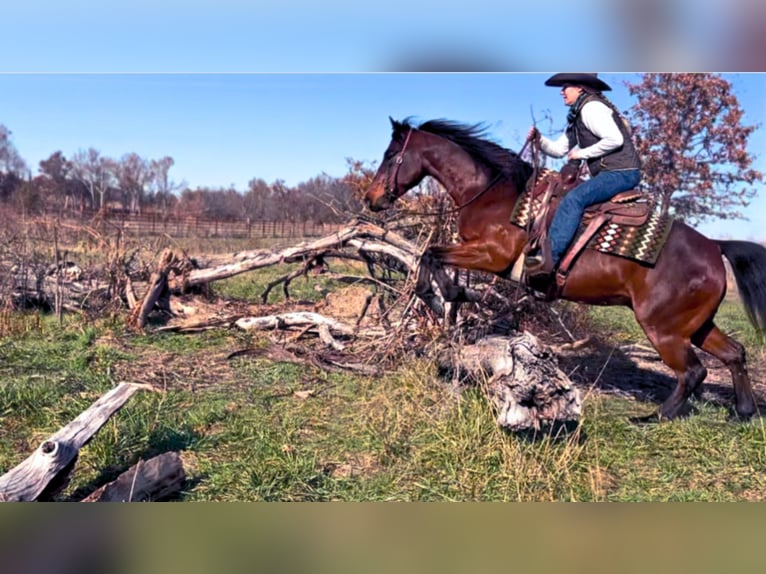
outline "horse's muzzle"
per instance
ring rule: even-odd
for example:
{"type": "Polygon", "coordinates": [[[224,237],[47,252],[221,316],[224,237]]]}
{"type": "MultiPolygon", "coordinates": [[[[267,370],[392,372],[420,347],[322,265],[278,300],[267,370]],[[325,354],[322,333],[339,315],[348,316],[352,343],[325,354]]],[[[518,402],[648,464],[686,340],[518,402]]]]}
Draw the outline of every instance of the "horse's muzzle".
{"type": "Polygon", "coordinates": [[[385,210],[391,207],[392,203],[390,196],[387,194],[383,194],[372,200],[369,196],[365,196],[365,202],[367,206],[370,211],[377,212],[385,210]]]}

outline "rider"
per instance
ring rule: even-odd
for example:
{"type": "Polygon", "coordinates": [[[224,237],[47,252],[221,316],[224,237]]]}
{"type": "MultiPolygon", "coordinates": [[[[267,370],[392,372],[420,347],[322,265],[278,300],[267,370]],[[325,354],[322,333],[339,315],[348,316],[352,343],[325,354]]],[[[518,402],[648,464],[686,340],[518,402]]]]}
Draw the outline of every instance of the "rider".
{"type": "Polygon", "coordinates": [[[526,258],[527,275],[532,276],[549,276],[555,269],[576,232],[585,209],[591,205],[609,200],[619,192],[636,188],[640,179],[640,163],[638,155],[630,137],[630,130],[614,105],[601,93],[612,89],[594,73],[558,73],[546,80],[545,85],[560,87],[565,104],[570,107],[565,131],[555,142],[543,136],[533,126],[529,132],[529,138],[538,138],[541,150],[547,155],[558,158],[566,155],[570,161],[585,160],[590,174],[589,178],[564,196],[555,213],[548,236],[550,241],[550,258],[545,256],[546,248],[531,254],[526,258]]]}

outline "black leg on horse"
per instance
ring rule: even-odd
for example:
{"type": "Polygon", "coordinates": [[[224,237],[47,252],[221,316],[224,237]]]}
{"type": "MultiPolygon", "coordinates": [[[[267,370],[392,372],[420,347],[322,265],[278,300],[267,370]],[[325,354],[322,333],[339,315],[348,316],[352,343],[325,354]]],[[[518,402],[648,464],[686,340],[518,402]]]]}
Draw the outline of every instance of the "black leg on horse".
{"type": "Polygon", "coordinates": [[[428,259],[430,268],[434,278],[446,301],[451,302],[474,302],[480,299],[479,294],[458,284],[456,279],[451,278],[445,269],[440,255],[444,250],[438,246],[434,246],[425,251],[424,258],[428,259]]]}
{"type": "MultiPolygon", "coordinates": [[[[448,326],[452,326],[457,324],[459,310],[462,305],[462,301],[453,301],[449,306],[448,310],[447,323],[448,326]]],[[[459,272],[456,268],[453,273],[452,280],[453,284],[458,284],[459,278],[459,272]]]]}
{"type": "Polygon", "coordinates": [[[434,291],[431,283],[433,268],[433,259],[425,253],[419,264],[418,276],[415,288],[416,295],[425,302],[427,306],[439,316],[443,316],[444,310],[443,304],[434,291]]]}
{"type": "Polygon", "coordinates": [[[443,305],[434,291],[431,281],[433,279],[439,287],[445,302],[472,302],[478,300],[479,296],[462,286],[457,284],[449,275],[439,259],[433,252],[439,249],[433,247],[426,250],[421,259],[416,287],[416,293],[436,314],[443,314],[443,305]]]}
{"type": "Polygon", "coordinates": [[[659,414],[660,419],[672,419],[689,414],[688,400],[692,394],[701,384],[708,373],[693,350],[689,341],[679,336],[653,333],[647,332],[648,337],[655,347],[663,361],[675,372],[677,379],[676,387],[671,394],[660,407],[659,414]]]}
{"type": "Polygon", "coordinates": [[[744,347],[738,342],[721,332],[715,324],[709,322],[693,336],[692,342],[699,347],[722,361],[730,369],[736,400],[735,408],[738,416],[745,420],[750,419],[757,411],[752,388],[746,368],[746,355],[744,347]]]}

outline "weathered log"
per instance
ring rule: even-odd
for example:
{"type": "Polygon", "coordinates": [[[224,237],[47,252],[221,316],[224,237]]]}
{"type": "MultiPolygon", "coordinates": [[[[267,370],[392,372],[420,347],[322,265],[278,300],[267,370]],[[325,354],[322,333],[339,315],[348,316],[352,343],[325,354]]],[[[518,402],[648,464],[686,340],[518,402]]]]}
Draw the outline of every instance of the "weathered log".
{"type": "Polygon", "coordinates": [[[140,461],[122,474],[115,480],[101,487],[85,498],[82,502],[137,502],[162,500],[180,491],[186,478],[182,460],[177,452],[167,452],[145,461],[140,461]]]}
{"type": "Polygon", "coordinates": [[[359,329],[335,319],[327,317],[318,313],[305,311],[298,311],[274,315],[255,317],[243,317],[238,319],[233,323],[239,328],[245,330],[278,330],[299,329],[305,331],[310,329],[319,333],[322,329],[325,335],[348,337],[361,335],[366,336],[381,336],[385,334],[385,329],[359,329]]]}
{"type": "Polygon", "coordinates": [[[22,277],[16,276],[12,291],[11,298],[15,305],[22,307],[29,305],[35,305],[43,307],[55,308],[55,302],[60,301],[61,308],[70,311],[79,311],[85,308],[87,300],[103,300],[107,295],[108,285],[102,283],[73,281],[61,282],[56,277],[46,276],[33,283],[26,280],[22,277]]]}
{"type": "Polygon", "coordinates": [[[169,309],[169,301],[168,276],[176,259],[172,251],[166,248],[161,255],[155,271],[152,275],[149,283],[149,287],[144,296],[140,305],[136,306],[128,319],[128,323],[133,325],[139,328],[143,328],[147,322],[149,313],[154,309],[155,305],[160,305],[161,308],[169,309]]]}
{"type": "MultiPolygon", "coordinates": [[[[355,222],[333,234],[310,242],[305,242],[277,251],[262,249],[215,256],[206,261],[196,260],[196,268],[179,269],[191,260],[174,258],[169,250],[165,250],[160,257],[154,274],[148,283],[135,278],[126,277],[124,297],[131,312],[129,320],[141,328],[146,324],[147,314],[157,305],[167,301],[171,294],[177,294],[243,273],[274,265],[308,261],[331,257],[371,259],[371,255],[387,257],[393,268],[406,273],[413,273],[417,268],[420,248],[394,232],[366,222],[355,222]],[[135,293],[144,295],[137,302],[135,293]]],[[[14,269],[13,300],[19,304],[33,304],[53,308],[58,300],[66,310],[83,310],[94,301],[104,302],[114,300],[113,286],[109,281],[92,278],[86,281],[63,271],[50,275],[48,267],[14,269]]],[[[287,283],[295,274],[288,274],[273,284],[287,283]]],[[[382,283],[372,276],[371,281],[382,283]]]]}
{"type": "Polygon", "coordinates": [[[471,345],[466,345],[454,351],[442,353],[438,361],[441,369],[454,372],[456,367],[461,374],[474,381],[486,382],[485,389],[496,411],[497,424],[512,431],[554,432],[577,423],[581,414],[581,400],[579,392],[564,372],[559,369],[555,354],[530,333],[525,332],[511,337],[492,336],[482,339],[471,345]]]}
{"type": "Polygon", "coordinates": [[[126,383],[120,383],[101,397],[74,420],[42,442],[38,449],[24,461],[0,477],[0,501],[35,501],[45,491],[47,496],[52,497],[57,493],[47,488],[55,480],[59,492],[68,482],[65,475],[71,471],[79,451],[107,421],[116,412],[122,407],[133,394],[146,386],[126,383]]]}
{"type": "Polygon", "coordinates": [[[339,247],[350,246],[360,251],[380,253],[394,257],[413,271],[418,259],[415,246],[397,234],[377,226],[366,223],[356,223],[330,235],[311,242],[306,242],[275,252],[268,250],[258,250],[233,254],[228,261],[220,256],[216,258],[217,266],[191,270],[186,276],[169,280],[169,286],[172,292],[176,293],[187,287],[192,287],[227,278],[253,270],[277,264],[298,262],[324,254],[339,247]]]}

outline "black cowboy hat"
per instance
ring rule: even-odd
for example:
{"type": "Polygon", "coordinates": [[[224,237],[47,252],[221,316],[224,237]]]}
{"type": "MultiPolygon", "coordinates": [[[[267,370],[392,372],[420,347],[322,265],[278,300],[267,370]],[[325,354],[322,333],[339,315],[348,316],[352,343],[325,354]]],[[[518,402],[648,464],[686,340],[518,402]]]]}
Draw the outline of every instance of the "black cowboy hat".
{"type": "Polygon", "coordinates": [[[611,87],[602,80],[598,78],[596,73],[557,73],[545,81],[545,86],[554,86],[558,87],[567,84],[589,86],[599,91],[610,91],[611,87]]]}

